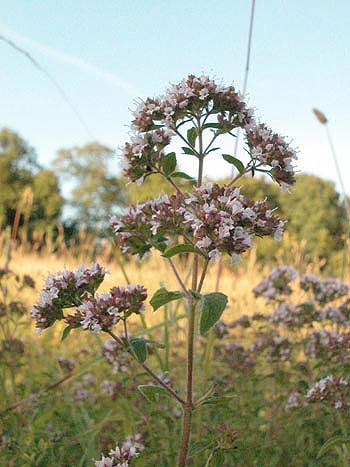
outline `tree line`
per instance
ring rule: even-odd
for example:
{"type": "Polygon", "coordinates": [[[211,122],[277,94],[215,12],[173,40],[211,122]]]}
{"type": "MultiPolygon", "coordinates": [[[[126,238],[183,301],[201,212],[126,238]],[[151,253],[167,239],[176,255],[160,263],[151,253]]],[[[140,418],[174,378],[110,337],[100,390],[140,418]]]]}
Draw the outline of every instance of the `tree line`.
{"type": "MultiPolygon", "coordinates": [[[[171,193],[171,189],[166,182],[156,176],[149,178],[140,187],[133,184],[127,185],[117,170],[119,163],[114,150],[97,142],[91,142],[83,146],[63,149],[58,151],[49,168],[40,166],[35,150],[16,132],[5,127],[0,132],[0,228],[12,227],[25,228],[29,242],[36,230],[55,230],[59,224],[64,226],[67,238],[75,235],[80,228],[99,233],[107,227],[106,222],[111,215],[120,213],[126,205],[154,197],[161,193],[171,193]],[[64,197],[62,191],[69,194],[64,197]]],[[[281,192],[279,187],[264,178],[246,178],[242,180],[241,192],[254,199],[268,199],[272,209],[277,208],[280,217],[288,220],[287,230],[290,237],[297,242],[305,242],[306,254],[326,258],[342,249],[348,236],[349,225],[343,203],[333,183],[313,175],[299,174],[292,193],[281,192]]],[[[273,247],[268,245],[259,249],[261,257],[270,257],[274,252],[273,247]]],[[[183,188],[190,182],[185,181],[183,188]]]]}

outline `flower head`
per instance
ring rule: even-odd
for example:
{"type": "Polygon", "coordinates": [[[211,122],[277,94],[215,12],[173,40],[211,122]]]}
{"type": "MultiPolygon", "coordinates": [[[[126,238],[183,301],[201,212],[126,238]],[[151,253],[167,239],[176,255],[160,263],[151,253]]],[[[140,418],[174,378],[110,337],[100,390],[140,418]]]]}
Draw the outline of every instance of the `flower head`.
{"type": "Polygon", "coordinates": [[[283,230],[284,222],[272,214],[265,202],[255,202],[240,194],[239,189],[235,188],[208,184],[196,189],[191,193],[182,194],[178,193],[169,197],[165,196],[130,208],[121,218],[112,217],[112,227],[122,246],[122,251],[142,256],[153,247],[163,252],[174,234],[183,236],[186,242],[190,243],[194,246],[206,257],[212,261],[217,260],[223,253],[227,253],[233,258],[233,262],[237,262],[237,256],[251,248],[253,236],[274,236],[283,230]]]}
{"type": "Polygon", "coordinates": [[[93,263],[89,268],[85,264],[81,264],[76,272],[65,270],[54,275],[49,275],[45,282],[45,287],[40,292],[40,297],[37,303],[32,307],[31,316],[36,322],[36,326],[39,331],[53,325],[55,321],[63,319],[63,309],[79,305],[83,298],[95,292],[105,277],[106,270],[97,263],[93,263]]]}

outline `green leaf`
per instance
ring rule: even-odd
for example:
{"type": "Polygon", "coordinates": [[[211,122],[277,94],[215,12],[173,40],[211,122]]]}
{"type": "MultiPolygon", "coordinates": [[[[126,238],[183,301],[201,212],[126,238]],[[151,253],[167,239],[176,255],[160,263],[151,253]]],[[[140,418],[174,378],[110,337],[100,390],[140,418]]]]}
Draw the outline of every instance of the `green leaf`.
{"type": "Polygon", "coordinates": [[[158,403],[163,396],[170,397],[171,397],[167,390],[164,388],[160,386],[144,385],[140,385],[139,384],[138,389],[145,398],[151,402],[153,402],[158,403]]]}
{"type": "Polygon", "coordinates": [[[206,123],[203,127],[203,129],[211,128],[215,128],[216,129],[221,127],[223,125],[219,123],[206,123]]]}
{"type": "Polygon", "coordinates": [[[67,326],[63,331],[61,339],[61,341],[65,340],[68,336],[73,328],[72,326],[67,326]]]}
{"type": "Polygon", "coordinates": [[[169,258],[177,254],[184,253],[191,253],[202,254],[201,251],[194,247],[193,245],[189,244],[179,244],[169,248],[163,253],[162,257],[169,258]]]}
{"type": "Polygon", "coordinates": [[[194,180],[192,179],[194,178],[189,175],[183,172],[175,172],[170,175],[174,178],[176,177],[178,178],[182,178],[188,180],[194,180]]]}
{"type": "Polygon", "coordinates": [[[166,155],[162,163],[162,168],[164,172],[164,174],[168,176],[169,175],[176,169],[177,162],[176,158],[176,154],[173,152],[166,155]]]}
{"type": "Polygon", "coordinates": [[[217,150],[221,148],[217,147],[215,148],[213,148],[206,152],[206,154],[210,154],[209,153],[217,150]]]}
{"type": "Polygon", "coordinates": [[[182,147],[182,149],[184,153],[184,154],[191,155],[196,155],[195,151],[188,147],[182,147]]]}
{"type": "Polygon", "coordinates": [[[195,146],[197,135],[197,129],[194,127],[187,131],[187,138],[189,142],[192,147],[196,147],[195,146]]]}
{"type": "Polygon", "coordinates": [[[229,402],[233,399],[237,397],[236,395],[225,395],[227,396],[214,397],[216,396],[211,396],[206,399],[205,399],[198,404],[198,406],[207,405],[218,405],[227,404],[227,402],[229,402]]]}
{"type": "Polygon", "coordinates": [[[147,346],[146,342],[144,338],[135,337],[130,339],[130,345],[137,358],[140,363],[144,363],[146,361],[147,355],[147,346]]]}
{"type": "Polygon", "coordinates": [[[153,307],[153,311],[155,311],[162,306],[170,302],[170,301],[177,300],[183,297],[183,293],[176,291],[168,291],[166,288],[162,287],[155,292],[151,300],[150,301],[151,306],[153,307]]]}
{"type": "Polygon", "coordinates": [[[334,447],[340,446],[344,444],[349,444],[350,442],[350,436],[345,436],[337,435],[327,440],[327,442],[322,446],[317,455],[317,460],[321,457],[327,452],[334,447]]]}
{"type": "Polygon", "coordinates": [[[242,162],[238,159],[232,156],[227,154],[223,154],[222,156],[224,159],[226,161],[235,166],[241,175],[243,173],[245,168],[242,162]]]}
{"type": "Polygon", "coordinates": [[[203,296],[203,303],[201,316],[200,321],[200,332],[203,336],[220,318],[223,312],[226,307],[228,300],[227,296],[225,294],[218,292],[207,294],[203,296]]]}

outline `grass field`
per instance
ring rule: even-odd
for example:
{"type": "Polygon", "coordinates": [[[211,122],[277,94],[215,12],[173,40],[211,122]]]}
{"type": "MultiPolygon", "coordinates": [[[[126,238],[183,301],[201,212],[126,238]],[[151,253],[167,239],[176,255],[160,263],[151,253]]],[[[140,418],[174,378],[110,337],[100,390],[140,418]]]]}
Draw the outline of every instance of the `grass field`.
{"type": "MultiPolygon", "coordinates": [[[[36,281],[36,289],[24,288],[16,293],[16,281],[2,277],[2,290],[8,285],[6,300],[8,305],[13,301],[23,301],[27,311],[21,313],[8,311],[0,320],[2,327],[1,380],[0,465],[34,467],[88,467],[127,435],[140,432],[146,448],[132,465],[170,467],[176,465],[178,439],[180,435],[180,408],[172,400],[161,397],[157,403],[149,402],[137,388],[150,383],[150,377],[134,362],[128,361],[123,369],[113,373],[113,368],[100,353],[104,335],[75,330],[61,343],[62,325],[46,330],[38,338],[28,314],[48,273],[54,273],[64,268],[75,269],[80,261],[64,257],[21,253],[14,250],[9,268],[19,276],[30,275],[36,281]]],[[[327,403],[303,405],[299,402],[294,409],[286,409],[287,399],[297,391],[301,398],[316,381],[331,373],[347,377],[348,355],[320,353],[309,359],[302,349],[311,331],[309,327],[283,329],[281,335],[293,343],[292,353],[288,359],[281,358],[281,348],[266,346],[259,350],[247,351],[257,338],[273,333],[268,323],[233,323],[242,316],[271,312],[271,307],[263,299],[254,297],[252,289],[269,271],[257,264],[254,251],[236,268],[223,266],[219,279],[219,288],[229,296],[229,305],[222,316],[228,334],[210,333],[197,339],[196,375],[195,380],[197,398],[212,384],[215,396],[223,398],[221,403],[204,405],[195,411],[190,464],[195,466],[320,467],[350,465],[346,441],[340,440],[317,461],[316,456],[323,444],[334,436],[346,436],[350,420],[347,411],[337,411],[327,403]]],[[[181,395],[184,389],[185,367],[184,343],[186,332],[186,310],[178,300],[154,312],[148,306],[141,319],[135,315],[130,329],[133,335],[144,335],[162,345],[149,348],[148,363],[160,377],[167,378],[181,395]]],[[[132,283],[142,283],[147,287],[150,297],[161,284],[174,291],[179,288],[162,258],[155,256],[145,262],[110,263],[106,266],[109,272],[101,290],[106,290],[115,285],[126,285],[126,275],[132,283]]],[[[219,264],[215,263],[209,272],[203,290],[209,293],[217,288],[219,264]]],[[[322,326],[345,333],[344,324],[318,323],[315,328],[322,326]]],[[[178,266],[184,278],[190,276],[190,267],[185,263],[178,266]]],[[[296,303],[303,299],[302,291],[296,287],[292,298],[296,303]]],[[[318,264],[303,269],[318,272],[318,264]]],[[[119,356],[120,366],[125,356],[119,356]]]]}

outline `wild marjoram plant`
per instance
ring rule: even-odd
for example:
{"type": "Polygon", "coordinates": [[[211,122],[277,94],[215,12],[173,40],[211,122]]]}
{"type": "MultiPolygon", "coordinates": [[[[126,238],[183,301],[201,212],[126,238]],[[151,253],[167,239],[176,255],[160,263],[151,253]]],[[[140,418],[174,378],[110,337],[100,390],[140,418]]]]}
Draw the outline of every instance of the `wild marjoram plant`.
{"type": "MultiPolygon", "coordinates": [[[[160,174],[175,188],[175,194],[132,206],[120,217],[112,217],[111,224],[123,253],[145,257],[154,249],[158,250],[175,275],[179,285],[179,291],[168,291],[164,286],[153,294],[150,304],[154,311],[173,300],[184,300],[187,304],[187,341],[186,386],[177,390],[165,382],[146,364],[147,348],[152,342],[144,338],[132,338],[128,331],[128,318],[143,311],[147,293],[142,285],[112,288],[109,293],[99,295],[95,292],[104,278],[105,270],[95,263],[90,269],[82,265],[76,273],[67,271],[49,276],[32,313],[38,332],[53,325],[56,320],[64,320],[68,325],[64,332],[65,338],[72,328],[80,327],[96,333],[105,332],[133,357],[154,380],[155,386],[146,387],[148,396],[166,393],[182,406],[182,437],[178,451],[178,467],[184,467],[187,463],[193,411],[209,399],[215,403],[211,389],[196,399],[193,385],[196,325],[198,315],[200,334],[206,334],[220,318],[229,298],[222,292],[201,293],[209,265],[225,254],[230,254],[232,265],[240,260],[240,255],[251,248],[253,236],[271,236],[280,241],[285,224],[268,207],[266,201],[255,202],[241,195],[235,184],[244,174],[265,172],[285,190],[295,182],[292,162],[297,156],[284,139],[263,124],[257,122],[233,86],[221,86],[208,77],[189,75],[187,79],[171,87],[164,96],[147,100],[141,103],[135,112],[132,127],[135,133],[123,149],[125,174],[131,182],[141,183],[152,174],[160,174]],[[239,128],[245,131],[246,151],[248,155],[246,163],[228,154],[220,155],[237,169],[237,174],[225,187],[214,184],[203,185],[203,171],[206,155],[221,150],[213,145],[223,135],[235,137],[234,131],[239,128]],[[184,193],[177,184],[178,179],[191,179],[190,175],[177,171],[176,153],[167,151],[174,137],[181,139],[183,153],[198,159],[198,173],[193,191],[184,193]],[[192,279],[191,288],[186,286],[173,260],[176,255],[186,252],[193,255],[192,279]],[[113,328],[122,322],[122,335],[116,335],[113,328]],[[63,314],[64,308],[75,308],[73,314],[63,314]]],[[[139,452],[133,445],[123,452],[118,448],[100,461],[95,461],[95,467],[128,466],[139,452]]]]}

